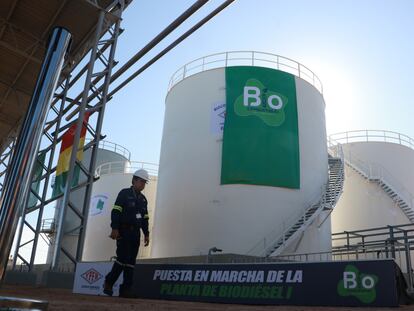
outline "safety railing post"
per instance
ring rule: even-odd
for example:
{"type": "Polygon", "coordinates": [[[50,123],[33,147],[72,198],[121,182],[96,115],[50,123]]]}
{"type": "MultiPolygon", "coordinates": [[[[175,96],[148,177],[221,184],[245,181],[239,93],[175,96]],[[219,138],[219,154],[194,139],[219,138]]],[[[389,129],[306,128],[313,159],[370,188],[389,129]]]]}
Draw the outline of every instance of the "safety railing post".
{"type": "Polygon", "coordinates": [[[345,231],[346,235],[346,239],[347,243],[346,246],[348,251],[349,251],[350,245],[350,241],[349,232],[345,231]]]}
{"type": "Polygon", "coordinates": [[[394,228],[392,226],[388,226],[389,228],[389,234],[390,238],[389,238],[391,250],[391,254],[392,258],[394,258],[395,260],[396,256],[394,241],[394,228]]]}
{"type": "Polygon", "coordinates": [[[182,79],[184,80],[186,74],[187,66],[186,64],[183,68],[183,75],[182,79]]]}
{"type": "Polygon", "coordinates": [[[407,231],[404,231],[404,243],[405,251],[406,263],[409,287],[411,289],[413,289],[413,272],[411,260],[410,246],[408,236],[407,231]]]}

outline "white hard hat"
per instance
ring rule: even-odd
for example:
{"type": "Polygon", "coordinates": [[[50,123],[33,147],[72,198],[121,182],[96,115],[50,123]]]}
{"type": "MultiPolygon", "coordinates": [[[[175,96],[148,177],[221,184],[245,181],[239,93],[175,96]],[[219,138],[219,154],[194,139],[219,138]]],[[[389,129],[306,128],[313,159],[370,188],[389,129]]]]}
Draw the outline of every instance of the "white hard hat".
{"type": "Polygon", "coordinates": [[[134,171],[136,172],[132,175],[138,177],[146,181],[149,181],[149,176],[148,172],[144,169],[140,169],[136,171],[134,171]]]}

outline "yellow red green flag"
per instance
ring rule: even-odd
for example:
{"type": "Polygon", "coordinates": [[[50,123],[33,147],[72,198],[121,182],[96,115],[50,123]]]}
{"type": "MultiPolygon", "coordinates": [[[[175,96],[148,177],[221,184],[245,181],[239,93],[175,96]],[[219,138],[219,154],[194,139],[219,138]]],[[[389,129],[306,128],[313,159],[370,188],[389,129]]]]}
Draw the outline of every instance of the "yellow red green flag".
{"type": "MultiPolygon", "coordinates": [[[[63,134],[62,140],[58,162],[56,172],[56,177],[55,182],[53,188],[53,198],[63,193],[66,185],[67,176],[69,171],[70,159],[73,148],[74,134],[75,136],[77,121],[63,134]]],[[[77,160],[80,161],[83,159],[83,147],[84,147],[87,125],[90,113],[86,111],[84,121],[82,126],[77,155],[77,160]]],[[[72,181],[72,187],[77,185],[79,180],[80,168],[78,165],[75,165],[73,178],[72,181]]]]}

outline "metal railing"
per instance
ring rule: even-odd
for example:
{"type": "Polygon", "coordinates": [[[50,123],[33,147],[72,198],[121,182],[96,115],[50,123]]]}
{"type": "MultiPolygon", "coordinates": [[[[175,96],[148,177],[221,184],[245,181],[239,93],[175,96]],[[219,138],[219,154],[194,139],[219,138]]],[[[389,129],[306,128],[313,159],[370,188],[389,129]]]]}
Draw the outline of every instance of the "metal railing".
{"type": "Polygon", "coordinates": [[[366,163],[356,158],[352,155],[350,155],[349,160],[350,165],[354,167],[365,175],[367,179],[375,181],[376,180],[382,181],[386,185],[412,208],[414,201],[414,197],[412,193],[395,177],[385,168],[379,164],[375,163],[366,163]]]}
{"type": "MultiPolygon", "coordinates": [[[[109,141],[103,140],[101,141],[99,141],[99,148],[102,149],[114,152],[123,156],[129,161],[131,157],[131,154],[129,150],[124,147],[120,145],[109,141]]],[[[90,142],[92,140],[90,139],[86,139],[86,142],[90,142]]]]}
{"type": "MultiPolygon", "coordinates": [[[[252,247],[246,254],[254,256],[266,256],[267,251],[280,239],[284,239],[288,231],[301,219],[306,217],[306,212],[311,208],[319,204],[324,204],[326,184],[321,186],[320,194],[315,195],[313,199],[308,201],[308,203],[304,204],[300,209],[295,211],[283,220],[281,224],[274,229],[252,247]]],[[[303,225],[307,225],[306,219],[303,225]]],[[[287,241],[283,240],[283,244],[287,241]]]]}
{"type": "MultiPolygon", "coordinates": [[[[370,181],[377,181],[381,182],[390,188],[397,196],[408,204],[411,210],[413,209],[414,199],[414,195],[395,177],[384,167],[377,163],[368,163],[358,158],[349,150],[347,150],[344,158],[346,164],[353,168],[370,181]]],[[[341,141],[346,143],[353,142],[379,141],[386,142],[391,142],[406,146],[410,148],[414,149],[414,140],[405,135],[394,132],[384,131],[375,131],[365,130],[363,131],[354,131],[335,134],[329,136],[328,142],[329,148],[330,148],[341,141]]],[[[412,218],[407,215],[410,220],[412,218]]]]}
{"type": "Polygon", "coordinates": [[[151,176],[158,176],[158,165],[153,163],[133,161],[116,161],[114,162],[110,162],[104,163],[97,167],[95,173],[96,176],[100,176],[108,174],[121,173],[126,174],[130,173],[134,173],[138,169],[142,168],[148,171],[151,176]]]}
{"type": "Polygon", "coordinates": [[[47,219],[43,219],[41,224],[41,228],[40,232],[43,233],[54,233],[56,229],[56,225],[55,220],[54,218],[49,218],[47,219]]]}
{"type": "MultiPolygon", "coordinates": [[[[295,211],[285,218],[281,225],[277,227],[252,247],[247,253],[250,255],[266,256],[266,254],[276,242],[283,238],[283,245],[304,227],[307,227],[313,220],[320,210],[324,209],[333,209],[341,193],[343,185],[343,175],[339,173],[333,181],[333,185],[339,185],[336,189],[329,188],[329,176],[326,183],[322,185],[319,193],[310,200],[301,208],[295,211]],[[287,240],[285,238],[292,227],[296,225],[302,218],[303,224],[287,240]],[[333,194],[330,192],[334,192],[335,196],[327,201],[328,194],[333,194]],[[314,208],[315,210],[311,216],[307,213],[314,208]]],[[[342,171],[343,169],[343,161],[344,157],[341,145],[337,144],[328,148],[328,152],[334,157],[340,158],[342,162],[342,171]]]]}
{"type": "Polygon", "coordinates": [[[179,82],[192,75],[208,70],[225,67],[236,66],[256,66],[277,69],[294,75],[308,82],[312,85],[323,95],[323,87],[320,80],[310,69],[296,61],[289,58],[274,54],[255,51],[231,51],[229,52],[225,52],[213,54],[196,59],[186,64],[177,70],[172,76],[169,83],[168,91],[179,82]]]}
{"type": "Polygon", "coordinates": [[[355,130],[352,131],[336,133],[329,135],[329,139],[340,143],[365,142],[386,142],[398,144],[414,149],[414,139],[406,135],[397,132],[382,130],[355,130]]]}
{"type": "MultiPolygon", "coordinates": [[[[360,245],[350,246],[349,249],[333,249],[332,251],[303,253],[289,254],[276,256],[271,258],[281,261],[292,262],[292,261],[299,262],[310,262],[333,261],[365,260],[386,259],[392,258],[391,250],[391,244],[384,242],[376,245],[366,245],[364,246],[360,245]]],[[[405,254],[405,244],[394,242],[395,260],[399,266],[403,265],[405,254]]],[[[414,244],[410,243],[408,245],[414,246],[414,244]]]]}
{"type": "Polygon", "coordinates": [[[408,285],[412,288],[414,283],[412,266],[413,267],[411,255],[414,249],[414,224],[402,224],[400,225],[379,227],[352,231],[346,231],[332,234],[332,251],[295,254],[288,254],[281,256],[270,257],[274,260],[281,261],[337,261],[385,259],[394,259],[401,269],[407,276],[408,285]]]}

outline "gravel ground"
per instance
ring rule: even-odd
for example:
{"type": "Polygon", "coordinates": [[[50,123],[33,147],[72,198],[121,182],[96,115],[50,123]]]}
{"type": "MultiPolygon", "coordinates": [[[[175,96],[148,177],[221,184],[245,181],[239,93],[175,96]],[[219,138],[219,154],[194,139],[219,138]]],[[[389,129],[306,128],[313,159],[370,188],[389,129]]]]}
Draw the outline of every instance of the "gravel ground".
{"type": "MultiPolygon", "coordinates": [[[[132,310],[150,311],[161,310],[177,311],[196,310],[204,311],[208,310],[227,311],[253,311],[258,310],[299,311],[317,310],[328,311],[338,310],[343,311],[350,310],[354,311],[359,310],[364,311],[379,310],[383,311],[388,310],[397,310],[397,308],[370,308],[366,307],[362,308],[340,307],[316,307],[294,306],[260,306],[244,305],[203,303],[157,300],[135,299],[127,299],[121,298],[72,294],[71,290],[65,289],[53,289],[41,287],[17,286],[5,285],[0,288],[0,295],[5,296],[18,297],[42,300],[47,300],[49,303],[49,310],[71,311],[76,310],[83,310],[87,311],[94,310],[112,311],[117,310],[127,311],[132,310]]],[[[414,311],[414,305],[409,306],[400,306],[398,310],[406,311],[414,311]]],[[[7,308],[0,308],[0,310],[6,310],[7,308]]]]}

